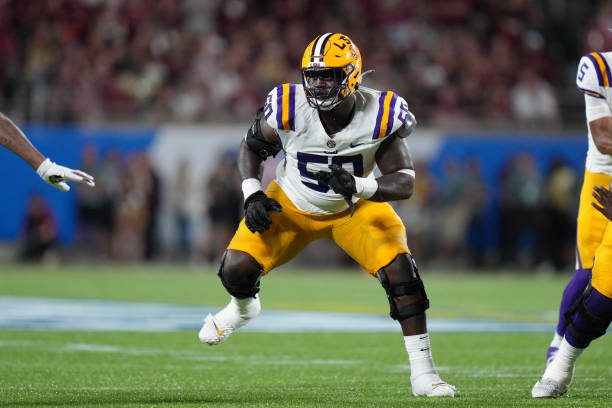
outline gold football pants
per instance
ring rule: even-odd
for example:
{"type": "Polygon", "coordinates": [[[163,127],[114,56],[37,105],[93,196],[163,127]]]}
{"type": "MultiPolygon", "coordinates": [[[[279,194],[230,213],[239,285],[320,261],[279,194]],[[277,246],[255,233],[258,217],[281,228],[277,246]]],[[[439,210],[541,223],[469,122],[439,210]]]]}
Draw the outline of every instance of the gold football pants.
{"type": "Polygon", "coordinates": [[[358,200],[353,217],[347,210],[338,214],[328,215],[311,214],[297,209],[276,182],[272,181],[265,192],[269,197],[277,200],[283,208],[282,212],[269,212],[272,222],[270,228],[263,233],[253,233],[247,229],[243,218],[227,249],[243,251],[251,255],[263,268],[265,273],[278,266],[287,262],[297,255],[309,243],[318,239],[331,239],[373,276],[380,269],[391,263],[398,254],[409,253],[404,225],[399,217],[388,203],[382,203],[363,200],[358,200]]]}
{"type": "Polygon", "coordinates": [[[594,208],[591,203],[596,201],[592,194],[594,185],[609,188],[612,176],[601,173],[593,173],[585,169],[584,180],[581,192],[577,228],[577,268],[592,269],[592,286],[607,297],[612,299],[612,227],[607,218],[594,208]]]}

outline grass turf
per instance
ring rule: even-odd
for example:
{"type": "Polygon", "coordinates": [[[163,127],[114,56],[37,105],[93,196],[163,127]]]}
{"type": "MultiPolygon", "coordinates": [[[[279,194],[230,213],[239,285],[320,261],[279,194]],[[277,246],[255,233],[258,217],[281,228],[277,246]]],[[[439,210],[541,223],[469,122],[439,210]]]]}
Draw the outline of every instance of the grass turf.
{"type": "MultiPolygon", "coordinates": [[[[213,268],[185,268],[173,266],[89,267],[74,266],[43,270],[35,267],[0,266],[0,295],[124,300],[212,306],[226,305],[227,296],[213,268]]],[[[477,318],[529,322],[554,322],[560,295],[569,276],[458,273],[445,274],[423,271],[422,274],[431,303],[430,316],[444,318],[477,318]]],[[[318,270],[312,271],[280,268],[262,279],[262,303],[265,308],[276,309],[389,313],[385,294],[378,281],[356,269],[348,271],[318,270]]]]}
{"type": "MultiPolygon", "coordinates": [[[[414,399],[410,394],[408,365],[400,333],[317,333],[297,334],[239,333],[220,347],[205,347],[197,342],[195,333],[1,331],[0,336],[0,406],[169,406],[368,407],[443,406],[463,407],[492,406],[612,406],[610,337],[599,339],[581,356],[569,398],[550,401],[533,400],[529,396],[530,387],[542,372],[544,350],[550,338],[550,334],[432,333],[432,344],[435,359],[444,378],[458,387],[458,397],[453,400],[414,399]]],[[[0,295],[109,299],[220,306],[226,303],[227,297],[212,269],[197,269],[170,267],[65,267],[45,271],[35,267],[5,267],[0,267],[0,295]]],[[[424,277],[432,304],[429,315],[435,317],[482,318],[522,321],[554,321],[554,313],[567,277],[514,275],[428,274],[425,270],[424,277]]],[[[388,313],[384,292],[374,280],[356,271],[349,273],[278,270],[264,280],[262,293],[264,308],[388,313]]]]}
{"type": "Polygon", "coordinates": [[[459,390],[455,400],[413,398],[410,392],[408,368],[400,334],[319,333],[297,334],[238,333],[220,347],[206,347],[198,344],[194,333],[70,332],[28,332],[6,331],[0,333],[0,406],[156,406],[375,407],[436,406],[470,407],[513,406],[548,406],[563,407],[611,406],[612,387],[608,380],[612,374],[607,346],[602,342],[596,343],[582,356],[569,397],[547,401],[530,399],[530,388],[541,373],[543,348],[550,336],[542,334],[482,334],[442,333],[433,335],[432,345],[441,374],[459,390]]]}

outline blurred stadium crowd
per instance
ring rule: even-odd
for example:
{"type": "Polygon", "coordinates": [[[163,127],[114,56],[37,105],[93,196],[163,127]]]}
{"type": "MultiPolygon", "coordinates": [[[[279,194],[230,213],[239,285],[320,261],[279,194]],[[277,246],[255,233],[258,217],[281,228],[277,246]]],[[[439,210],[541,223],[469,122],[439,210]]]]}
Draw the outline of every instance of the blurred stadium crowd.
{"type": "MultiPolygon", "coordinates": [[[[498,178],[500,189],[492,203],[487,197],[493,194],[483,182],[479,159],[475,157],[463,164],[450,158],[445,164],[443,177],[437,179],[428,171],[426,163],[416,163],[417,179],[413,198],[393,204],[406,226],[411,249],[422,264],[444,267],[467,267],[538,268],[561,271],[571,266],[574,261],[575,216],[581,175],[562,161],[553,160],[545,171],[539,171],[530,153],[521,153],[509,159],[498,178]]],[[[229,151],[219,157],[212,171],[202,178],[192,174],[187,161],[178,163],[171,188],[171,222],[175,232],[173,242],[162,244],[159,231],[160,205],[163,188],[161,180],[145,153],[126,155],[110,150],[103,155],[92,145],[83,150],[82,169],[98,176],[96,189],[76,185],[77,229],[72,256],[109,261],[136,261],[169,260],[184,262],[218,262],[242,216],[242,195],[240,178],[235,170],[237,151],[229,151]]],[[[23,224],[21,259],[25,261],[38,261],[50,255],[53,259],[61,253],[53,212],[40,195],[35,194],[30,198],[23,224]]],[[[352,264],[351,260],[339,249],[324,242],[312,243],[301,257],[303,262],[309,264],[352,264]]]]}
{"type": "MultiPolygon", "coordinates": [[[[75,185],[76,232],[73,242],[75,257],[108,261],[134,261],[169,260],[211,262],[218,260],[242,217],[242,198],[241,181],[236,169],[237,151],[229,151],[219,157],[212,170],[203,178],[191,173],[189,161],[183,160],[176,164],[176,170],[169,193],[172,228],[175,232],[174,241],[167,245],[162,242],[159,223],[163,190],[162,180],[145,151],[126,155],[112,149],[102,152],[94,145],[87,145],[82,153],[81,168],[97,177],[96,188],[86,188],[82,185],[75,185]]],[[[38,192],[33,192],[30,197],[22,224],[20,260],[24,261],[57,260],[61,257],[61,247],[55,216],[51,207],[38,192]]]]}
{"type": "Polygon", "coordinates": [[[580,98],[572,89],[576,61],[583,50],[603,50],[612,45],[612,35],[607,31],[612,17],[612,8],[608,2],[595,1],[463,0],[290,0],[206,0],[43,0],[37,1],[1,0],[0,9],[0,110],[19,121],[100,123],[144,121],[148,123],[249,120],[269,90],[279,83],[301,81],[298,70],[303,50],[316,32],[338,31],[350,34],[363,51],[365,69],[375,70],[364,83],[378,89],[391,89],[406,97],[421,124],[449,127],[507,127],[518,123],[530,127],[557,127],[568,121],[582,122],[580,98]]]}
{"type": "MultiPolygon", "coordinates": [[[[0,0],[0,111],[20,122],[104,124],[111,123],[248,122],[272,87],[282,82],[300,82],[299,67],[303,50],[316,32],[337,31],[348,33],[361,49],[366,69],[376,70],[364,78],[365,85],[380,89],[392,89],[406,98],[421,125],[450,129],[522,129],[539,130],[584,128],[582,96],[575,90],[574,79],[578,57],[586,51],[612,49],[612,4],[606,1],[452,0],[266,0],[154,0],[0,0]]],[[[396,206],[407,226],[410,243],[420,262],[490,266],[542,266],[560,269],[573,263],[573,232],[580,175],[563,163],[551,163],[543,173],[537,169],[528,153],[511,159],[500,178],[500,192],[493,209],[487,207],[487,188],[481,181],[479,161],[447,163],[446,176],[438,182],[429,176],[426,163],[419,163],[415,197],[396,206]],[[497,225],[486,225],[486,211],[499,213],[497,225]]],[[[83,151],[82,169],[97,176],[97,189],[76,188],[78,228],[75,244],[86,254],[119,260],[182,259],[217,261],[241,216],[242,195],[233,153],[220,158],[213,173],[189,180],[189,163],[177,163],[171,201],[177,240],[161,252],[157,229],[161,187],[159,178],[145,153],[125,157],[115,151],[99,152],[93,147],[83,151]],[[194,213],[205,220],[206,231],[194,232],[194,213]],[[205,208],[190,205],[193,201],[207,203],[205,208]]],[[[52,212],[37,195],[32,196],[23,225],[23,259],[38,260],[58,245],[52,212]]],[[[325,247],[338,262],[346,262],[346,256],[325,247]]]]}

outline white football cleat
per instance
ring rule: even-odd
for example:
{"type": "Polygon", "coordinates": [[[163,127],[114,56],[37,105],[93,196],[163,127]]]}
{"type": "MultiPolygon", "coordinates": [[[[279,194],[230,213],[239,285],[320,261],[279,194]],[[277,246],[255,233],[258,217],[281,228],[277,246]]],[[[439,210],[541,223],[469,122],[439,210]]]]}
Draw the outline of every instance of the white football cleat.
{"type": "Polygon", "coordinates": [[[233,332],[246,324],[260,313],[261,309],[260,301],[258,295],[253,298],[239,299],[232,296],[228,305],[220,311],[214,315],[210,314],[205,318],[204,323],[199,332],[198,336],[201,342],[211,345],[216,345],[225,341],[233,332]]]}
{"type": "Polygon", "coordinates": [[[436,374],[423,374],[413,379],[411,377],[412,391],[414,396],[439,397],[454,397],[456,389],[454,386],[445,382],[436,374]]]}
{"type": "Polygon", "coordinates": [[[569,382],[561,382],[548,378],[543,378],[536,382],[531,392],[533,398],[555,398],[559,397],[563,395],[568,391],[569,385],[571,381],[571,376],[569,382]]]}
{"type": "Polygon", "coordinates": [[[221,343],[225,341],[233,331],[233,328],[229,327],[221,327],[216,323],[212,314],[208,314],[205,319],[203,325],[198,334],[199,340],[203,343],[210,345],[216,345],[221,343]]]}

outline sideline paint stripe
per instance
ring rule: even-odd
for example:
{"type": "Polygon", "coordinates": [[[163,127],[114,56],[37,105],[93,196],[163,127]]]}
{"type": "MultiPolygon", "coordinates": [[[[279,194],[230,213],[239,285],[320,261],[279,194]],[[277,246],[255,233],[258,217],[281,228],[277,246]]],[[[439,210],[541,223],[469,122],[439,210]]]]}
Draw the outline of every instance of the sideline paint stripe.
{"type": "MultiPolygon", "coordinates": [[[[195,307],[149,303],[105,301],[95,300],[79,300],[0,296],[0,329],[66,330],[109,331],[197,331],[208,313],[214,313],[218,308],[195,307]]],[[[264,310],[259,317],[240,331],[264,332],[399,332],[399,325],[385,315],[350,313],[264,310]]],[[[427,323],[431,332],[551,332],[555,326],[550,323],[529,323],[468,319],[440,319],[430,318],[427,323]]]]}

